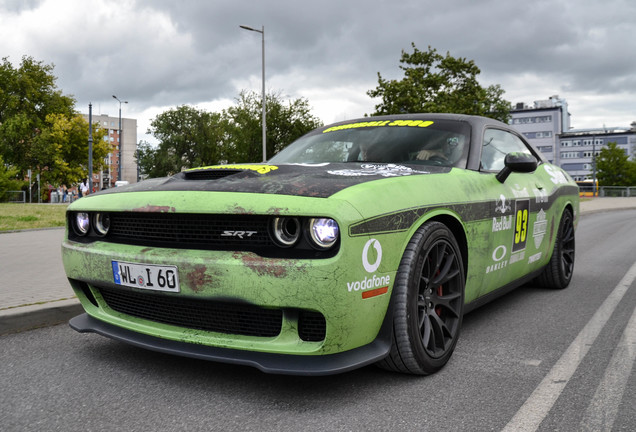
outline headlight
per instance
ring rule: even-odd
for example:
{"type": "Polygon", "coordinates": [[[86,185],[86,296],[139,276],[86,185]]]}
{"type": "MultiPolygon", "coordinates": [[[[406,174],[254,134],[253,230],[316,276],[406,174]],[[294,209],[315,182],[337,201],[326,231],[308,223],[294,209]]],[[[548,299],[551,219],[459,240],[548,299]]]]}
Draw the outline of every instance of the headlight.
{"type": "Polygon", "coordinates": [[[327,249],[332,247],[338,239],[339,233],[339,228],[337,223],[335,220],[328,218],[311,218],[309,221],[309,237],[310,235],[312,245],[318,249],[327,249]]]}
{"type": "Polygon", "coordinates": [[[281,217],[277,217],[272,220],[272,235],[276,243],[277,243],[282,247],[291,247],[297,242],[300,236],[301,230],[300,222],[297,218],[281,217]]]}
{"type": "Polygon", "coordinates": [[[96,213],[95,215],[94,224],[95,230],[99,236],[104,236],[107,234],[110,227],[110,219],[109,214],[105,213],[96,213]]]}
{"type": "Polygon", "coordinates": [[[85,236],[89,232],[90,226],[90,218],[88,213],[83,212],[79,212],[75,214],[75,221],[74,225],[76,233],[81,236],[85,236]]]}

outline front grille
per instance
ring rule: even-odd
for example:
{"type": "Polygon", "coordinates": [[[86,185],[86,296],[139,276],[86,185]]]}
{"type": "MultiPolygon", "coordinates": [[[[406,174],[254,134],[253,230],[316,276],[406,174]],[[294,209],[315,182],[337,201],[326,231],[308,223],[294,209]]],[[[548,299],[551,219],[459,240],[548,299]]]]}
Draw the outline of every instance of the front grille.
{"type": "Polygon", "coordinates": [[[326,332],[326,323],[325,318],[320,312],[308,311],[302,310],[299,315],[299,324],[298,328],[299,336],[303,341],[315,342],[324,340],[326,332]]]}
{"type": "MultiPolygon", "coordinates": [[[[171,212],[168,207],[149,207],[142,211],[108,212],[109,228],[108,233],[104,236],[99,235],[93,226],[87,235],[80,235],[75,225],[75,212],[67,212],[68,239],[74,242],[87,243],[97,241],[147,247],[200,250],[249,251],[263,257],[287,259],[321,259],[333,257],[339,252],[339,242],[328,250],[319,250],[312,247],[305,232],[293,247],[284,248],[275,243],[270,234],[271,216],[246,214],[231,214],[179,213],[171,212]]],[[[96,212],[88,212],[90,218],[94,223],[96,212]]],[[[306,218],[300,218],[303,225],[306,218]]]]}
{"type": "Polygon", "coordinates": [[[280,333],[282,322],[282,309],[268,309],[252,305],[197,299],[175,296],[156,294],[142,293],[120,289],[106,288],[102,287],[98,289],[109,307],[118,312],[148,320],[181,327],[230,334],[264,337],[275,337],[280,333]]]}
{"type": "Polygon", "coordinates": [[[107,237],[110,241],[142,245],[168,245],[172,247],[202,249],[231,248],[241,244],[248,244],[252,247],[266,247],[274,245],[268,233],[268,220],[265,216],[191,214],[165,213],[110,213],[110,229],[107,237]]]}

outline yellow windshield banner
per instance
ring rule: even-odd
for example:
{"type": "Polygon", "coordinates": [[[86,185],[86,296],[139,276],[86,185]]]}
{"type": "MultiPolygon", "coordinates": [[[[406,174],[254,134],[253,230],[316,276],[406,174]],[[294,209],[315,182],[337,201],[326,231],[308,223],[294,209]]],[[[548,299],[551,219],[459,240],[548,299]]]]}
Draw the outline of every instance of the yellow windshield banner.
{"type": "Polygon", "coordinates": [[[226,169],[237,170],[248,170],[256,172],[260,174],[266,174],[279,168],[277,166],[267,165],[258,165],[222,165],[210,166],[199,168],[191,169],[186,171],[198,170],[196,171],[218,169],[222,170],[226,169]]]}
{"type": "Polygon", "coordinates": [[[371,127],[386,127],[384,126],[393,127],[427,127],[433,124],[433,121],[417,120],[387,120],[383,121],[371,121],[359,122],[335,126],[324,130],[322,133],[332,132],[341,130],[371,127]]]}

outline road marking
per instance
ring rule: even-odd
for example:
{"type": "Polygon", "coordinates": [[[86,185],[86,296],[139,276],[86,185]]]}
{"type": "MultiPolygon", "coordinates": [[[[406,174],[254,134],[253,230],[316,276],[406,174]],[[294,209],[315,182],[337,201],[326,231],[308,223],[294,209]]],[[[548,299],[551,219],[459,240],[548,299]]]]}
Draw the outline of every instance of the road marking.
{"type": "Polygon", "coordinates": [[[635,309],[619,342],[613,353],[612,357],[601,382],[598,387],[594,396],[587,409],[579,427],[579,431],[611,431],[628,381],[636,358],[636,309],[635,309]]]}
{"type": "Polygon", "coordinates": [[[513,417],[503,430],[508,432],[519,431],[536,431],[549,412],[592,345],[611,315],[630,286],[636,278],[636,262],[635,262],[583,329],[530,396],[513,417]]]}

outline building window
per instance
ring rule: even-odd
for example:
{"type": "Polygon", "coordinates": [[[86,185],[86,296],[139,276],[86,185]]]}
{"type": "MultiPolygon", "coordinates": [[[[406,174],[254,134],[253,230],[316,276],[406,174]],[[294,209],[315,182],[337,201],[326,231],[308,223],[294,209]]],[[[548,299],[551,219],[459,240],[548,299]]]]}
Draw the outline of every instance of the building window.
{"type": "Polygon", "coordinates": [[[594,145],[603,145],[603,139],[595,139],[594,143],[596,144],[594,145]]]}
{"type": "Polygon", "coordinates": [[[579,146],[581,145],[581,141],[579,140],[573,140],[572,145],[575,146],[579,146]]]}
{"type": "Polygon", "coordinates": [[[570,142],[572,141],[562,141],[561,144],[562,147],[570,147],[572,143],[570,142]]]}
{"type": "Polygon", "coordinates": [[[561,157],[562,159],[573,158],[577,158],[578,156],[578,152],[561,152],[561,157]]]}
{"type": "Polygon", "coordinates": [[[586,146],[591,146],[593,144],[593,140],[589,139],[585,139],[587,140],[583,140],[583,145],[586,146]]]}

